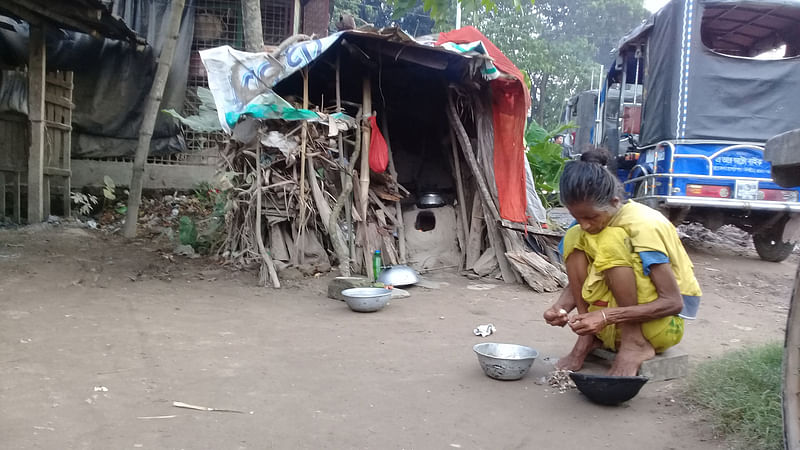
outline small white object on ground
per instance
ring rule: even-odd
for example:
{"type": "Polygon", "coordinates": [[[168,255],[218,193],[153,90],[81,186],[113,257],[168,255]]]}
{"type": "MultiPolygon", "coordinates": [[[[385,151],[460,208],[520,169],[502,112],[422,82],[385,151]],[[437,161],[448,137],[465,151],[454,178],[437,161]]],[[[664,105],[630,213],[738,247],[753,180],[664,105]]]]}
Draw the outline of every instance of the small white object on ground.
{"type": "Polygon", "coordinates": [[[485,325],[480,325],[474,329],[473,333],[477,336],[486,337],[497,331],[493,324],[487,324],[485,325]]]}
{"type": "Polygon", "coordinates": [[[243,413],[243,411],[236,410],[215,408],[195,405],[188,404],[182,402],[174,401],[172,406],[183,408],[202,411],[217,412],[243,413]]]}

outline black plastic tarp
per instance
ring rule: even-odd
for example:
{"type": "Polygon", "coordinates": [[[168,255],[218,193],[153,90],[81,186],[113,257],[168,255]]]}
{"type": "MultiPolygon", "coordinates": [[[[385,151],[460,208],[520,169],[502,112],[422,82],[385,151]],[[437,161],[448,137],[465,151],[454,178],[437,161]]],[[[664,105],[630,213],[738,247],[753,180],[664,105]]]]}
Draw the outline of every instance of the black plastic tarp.
{"type": "MultiPolygon", "coordinates": [[[[776,60],[757,60],[720,54],[706,47],[701,38],[701,26],[705,4],[736,3],[732,1],[673,0],[620,42],[620,52],[632,57],[631,49],[638,43],[646,43],[644,94],[645,101],[642,128],[639,140],[641,146],[651,145],[663,140],[698,139],[763,142],[773,136],[800,126],[800,58],[796,57],[776,60]]],[[[761,5],[800,5],[799,0],[782,0],[765,2],[751,1],[740,4],[761,5]]]]}
{"type": "MultiPolygon", "coordinates": [[[[126,42],[108,39],[98,39],[82,33],[52,29],[46,36],[47,70],[74,70],[73,102],[76,106],[73,112],[73,138],[72,155],[79,157],[107,157],[132,156],[135,152],[144,104],[155,74],[157,56],[163,46],[162,24],[168,17],[168,3],[143,0],[116,0],[111,10],[140,35],[147,38],[148,45],[140,48],[126,42]]],[[[160,109],[171,108],[181,111],[183,107],[194,26],[194,0],[188,0],[184,11],[178,43],[160,109]]],[[[28,24],[5,16],[0,27],[0,64],[15,67],[24,66],[27,60],[28,36],[28,24]]],[[[185,147],[173,118],[159,113],[151,145],[151,155],[184,151],[185,147]]],[[[0,100],[26,98],[26,84],[6,82],[11,78],[7,75],[0,80],[0,100]]],[[[26,110],[15,110],[13,101],[0,103],[0,111],[9,111],[27,114],[26,110]]]]}

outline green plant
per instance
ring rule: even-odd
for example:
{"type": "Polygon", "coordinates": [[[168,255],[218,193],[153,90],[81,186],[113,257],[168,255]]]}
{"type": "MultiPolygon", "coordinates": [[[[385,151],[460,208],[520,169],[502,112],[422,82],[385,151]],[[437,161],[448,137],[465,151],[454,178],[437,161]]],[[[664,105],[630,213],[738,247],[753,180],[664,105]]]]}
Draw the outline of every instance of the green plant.
{"type": "Polygon", "coordinates": [[[530,122],[525,136],[528,147],[526,156],[533,175],[535,187],[545,207],[550,207],[558,203],[557,191],[559,179],[567,159],[562,156],[562,146],[551,141],[555,136],[575,127],[572,123],[563,125],[552,131],[547,131],[534,121],[530,122]]]}
{"type": "Polygon", "coordinates": [[[204,207],[213,206],[216,202],[218,197],[221,192],[220,190],[210,183],[206,181],[197,184],[194,190],[194,195],[200,202],[204,207]]]}
{"type": "Polygon", "coordinates": [[[104,183],[103,194],[106,199],[112,201],[116,199],[115,191],[116,187],[115,183],[111,177],[105,174],[104,179],[104,183]]]}
{"type": "Polygon", "coordinates": [[[98,201],[97,197],[90,194],[86,194],[78,192],[71,192],[70,197],[73,203],[78,206],[77,211],[82,215],[88,215],[91,213],[93,206],[97,205],[98,201]]]}
{"type": "Polygon", "coordinates": [[[777,342],[763,346],[731,353],[720,358],[700,365],[690,379],[688,391],[690,402],[699,406],[706,411],[715,425],[741,448],[782,449],[783,445],[781,401],[781,393],[783,345],[777,342]]]}
{"type": "Polygon", "coordinates": [[[186,216],[182,216],[179,221],[179,241],[181,245],[189,245],[193,247],[197,246],[198,234],[196,225],[194,221],[190,218],[186,216]]]}

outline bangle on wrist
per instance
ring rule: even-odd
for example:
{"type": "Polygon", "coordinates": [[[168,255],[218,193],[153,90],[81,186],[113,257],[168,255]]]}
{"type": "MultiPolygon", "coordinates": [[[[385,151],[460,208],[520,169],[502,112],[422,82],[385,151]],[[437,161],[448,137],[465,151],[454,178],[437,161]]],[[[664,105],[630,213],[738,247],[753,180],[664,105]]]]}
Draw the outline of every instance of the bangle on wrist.
{"type": "Polygon", "coordinates": [[[607,325],[608,321],[607,322],[607,317],[604,310],[601,310],[601,312],[603,317],[604,323],[603,321],[604,328],[607,325]]]}

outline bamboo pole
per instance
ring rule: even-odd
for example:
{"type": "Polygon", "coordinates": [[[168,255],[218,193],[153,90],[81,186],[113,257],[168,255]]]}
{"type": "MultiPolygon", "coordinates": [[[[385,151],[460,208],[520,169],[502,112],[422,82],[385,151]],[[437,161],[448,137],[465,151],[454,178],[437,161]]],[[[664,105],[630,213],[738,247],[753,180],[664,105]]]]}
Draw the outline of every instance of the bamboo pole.
{"type": "Polygon", "coordinates": [[[293,23],[292,21],[293,29],[293,34],[297,36],[300,32],[301,19],[302,11],[302,7],[301,0],[294,0],[293,5],[293,23]]]}
{"type": "MultiPolygon", "coordinates": [[[[401,203],[398,199],[395,203],[396,220],[393,220],[396,225],[398,233],[398,243],[399,259],[401,264],[406,264],[407,260],[407,255],[405,233],[405,225],[404,223],[401,203]]],[[[384,113],[382,117],[383,133],[387,145],[389,162],[389,170],[391,175],[395,182],[399,184],[395,163],[394,164],[392,149],[390,141],[388,121],[388,108],[384,104],[384,113]]]]}
{"type": "MultiPolygon", "coordinates": [[[[346,199],[349,201],[354,186],[352,174],[361,150],[359,145],[360,133],[357,133],[356,138],[357,143],[346,171],[345,182],[334,206],[331,213],[330,219],[330,228],[339,236],[338,218],[340,214],[346,199]]],[[[332,236],[332,242],[336,252],[339,257],[339,265],[340,275],[346,277],[351,275],[350,261],[355,258],[354,252],[348,257],[348,251],[344,247],[344,240],[332,236]]],[[[350,228],[351,245],[353,242],[353,236],[356,230],[350,228]]]]}
{"type": "Polygon", "coordinates": [[[370,170],[369,165],[370,127],[363,120],[372,116],[371,81],[369,75],[364,77],[362,89],[362,106],[363,118],[361,122],[362,138],[361,144],[362,148],[361,152],[360,189],[361,210],[360,212],[363,220],[366,224],[367,215],[368,195],[370,182],[369,178],[370,170]]]}
{"type": "Polygon", "coordinates": [[[485,206],[484,211],[484,215],[487,222],[491,218],[495,223],[499,222],[500,217],[489,190],[486,181],[483,176],[469,140],[467,133],[462,124],[455,108],[452,90],[448,95],[448,115],[453,129],[459,141],[466,160],[478,184],[478,192],[485,206]],[[486,217],[486,208],[491,217],[486,217]]]}
{"type": "Polygon", "coordinates": [[[461,234],[463,237],[464,248],[462,248],[462,254],[465,260],[467,251],[466,247],[469,236],[468,220],[463,182],[462,177],[460,159],[457,150],[457,144],[454,132],[451,127],[450,131],[450,135],[452,154],[456,176],[457,193],[459,205],[459,210],[461,218],[461,234]]]}
{"type": "MultiPolygon", "coordinates": [[[[70,176],[64,178],[64,183],[63,187],[64,191],[63,202],[64,214],[67,218],[71,216],[71,200],[70,196],[71,190],[71,147],[72,142],[71,131],[64,132],[64,153],[63,168],[70,171],[70,176]]],[[[73,80],[75,74],[71,71],[66,71],[64,79],[69,86],[73,86],[63,92],[68,92],[70,102],[72,102],[74,88],[73,80]]],[[[71,130],[74,105],[65,110],[65,123],[69,125],[71,130]]]]}
{"type": "Polygon", "coordinates": [[[482,248],[484,221],[480,196],[476,195],[473,198],[470,231],[468,236],[466,254],[466,269],[472,269],[480,257],[482,248]]]}
{"type": "MultiPolygon", "coordinates": [[[[260,164],[261,160],[261,145],[259,141],[256,145],[256,160],[255,164],[256,174],[256,181],[258,188],[256,191],[256,238],[259,251],[263,260],[267,267],[268,272],[274,288],[280,288],[281,286],[271,257],[266,250],[263,240],[262,235],[261,219],[262,215],[262,197],[263,193],[261,189],[262,183],[262,176],[260,164]]],[[[260,277],[264,285],[266,285],[266,278],[262,274],[260,277]]],[[[263,263],[261,266],[261,272],[263,272],[263,263]]]]}
{"type": "MultiPolygon", "coordinates": [[[[298,237],[295,242],[297,258],[297,262],[301,265],[304,261],[304,232],[306,224],[305,172],[306,166],[306,155],[308,131],[308,122],[304,120],[302,124],[301,138],[300,173],[299,183],[300,185],[300,196],[299,205],[300,209],[299,216],[298,237]]],[[[308,92],[309,88],[308,83],[308,67],[302,69],[303,85],[303,109],[308,109],[308,92]]]]}
{"type": "MultiPolygon", "coordinates": [[[[352,199],[350,193],[344,198],[345,220],[348,232],[348,256],[351,260],[354,257],[355,245],[352,212],[352,199]]],[[[338,132],[338,143],[341,183],[343,190],[352,169],[348,172],[346,165],[345,153],[342,132],[338,132]]],[[[342,112],[341,99],[341,52],[338,52],[336,62],[336,112],[342,112]]],[[[357,153],[360,153],[360,149],[358,149],[357,153]]]]}
{"type": "Polygon", "coordinates": [[[5,216],[6,206],[6,180],[4,172],[0,172],[0,219],[4,219],[6,215],[5,216]]]}
{"type": "Polygon", "coordinates": [[[307,157],[308,166],[307,177],[311,192],[311,196],[317,209],[320,219],[328,235],[333,237],[333,230],[330,226],[330,222],[331,210],[330,206],[325,199],[322,189],[317,181],[317,176],[312,154],[308,154],[307,157]]]}
{"type": "Polygon", "coordinates": [[[45,114],[46,66],[45,25],[30,28],[28,72],[29,93],[28,99],[30,130],[30,142],[27,173],[28,185],[28,210],[27,215],[29,224],[37,223],[47,219],[45,212],[44,203],[49,201],[49,194],[45,189],[46,181],[43,173],[44,165],[46,139],[45,114]]]}
{"type": "Polygon", "coordinates": [[[17,223],[21,223],[21,184],[22,172],[15,172],[14,177],[14,189],[13,198],[14,196],[13,213],[14,221],[17,223]]]}
{"type": "Polygon", "coordinates": [[[245,45],[245,50],[249,52],[262,52],[264,49],[263,35],[261,17],[260,0],[241,0],[242,6],[243,26],[245,45]]]}
{"type": "Polygon", "coordinates": [[[170,7],[169,20],[165,22],[163,32],[166,36],[159,58],[155,77],[148,96],[140,129],[135,157],[133,165],[127,212],[122,234],[127,238],[134,238],[136,234],[139,208],[140,207],[145,163],[148,155],[156,119],[169,72],[172,62],[180,28],[181,18],[184,7],[184,0],[173,0],[170,7]]]}

